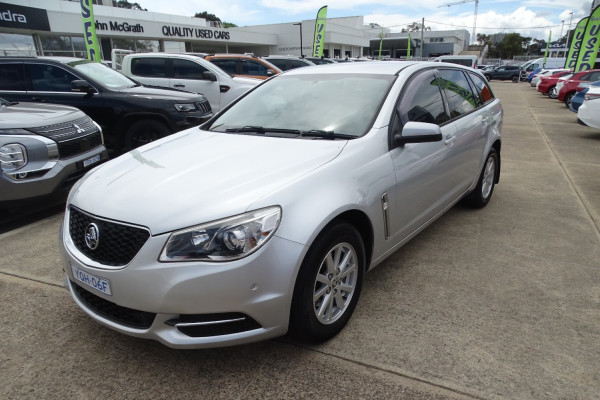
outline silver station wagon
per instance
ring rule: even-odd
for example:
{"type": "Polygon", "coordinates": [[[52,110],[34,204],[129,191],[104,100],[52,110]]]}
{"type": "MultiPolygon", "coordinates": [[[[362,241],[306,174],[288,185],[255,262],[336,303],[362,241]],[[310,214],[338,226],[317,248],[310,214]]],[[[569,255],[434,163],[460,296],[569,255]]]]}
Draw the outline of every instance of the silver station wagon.
{"type": "Polygon", "coordinates": [[[479,71],[453,64],[426,62],[366,62],[307,67],[280,74],[255,87],[201,126],[150,143],[92,170],[72,189],[67,204],[60,240],[67,286],[75,302],[93,319],[124,334],[157,340],[173,348],[203,348],[239,344],[290,334],[303,341],[320,342],[332,338],[344,327],[356,307],[365,275],[460,200],[478,208],[488,204],[500,173],[502,106],[479,71]]]}

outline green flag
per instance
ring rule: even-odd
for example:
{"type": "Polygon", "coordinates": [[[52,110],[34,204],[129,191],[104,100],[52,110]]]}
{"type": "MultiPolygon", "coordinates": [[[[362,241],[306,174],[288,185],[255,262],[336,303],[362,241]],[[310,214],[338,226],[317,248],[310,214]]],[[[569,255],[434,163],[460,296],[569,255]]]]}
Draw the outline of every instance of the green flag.
{"type": "Polygon", "coordinates": [[[595,63],[600,43],[600,5],[594,9],[587,22],[584,35],[574,71],[577,72],[589,70],[594,68],[595,63]]]}
{"type": "Polygon", "coordinates": [[[92,0],[80,0],[83,28],[84,36],[84,40],[86,47],[87,58],[92,61],[101,62],[101,56],[95,29],[95,25],[92,0]]]}
{"type": "Polygon", "coordinates": [[[407,56],[407,60],[411,58],[411,37],[409,33],[408,35],[407,56]]]}
{"type": "Polygon", "coordinates": [[[382,56],[382,46],[384,34],[384,30],[382,26],[381,36],[380,38],[379,55],[379,60],[381,60],[382,56]]]}
{"type": "Polygon", "coordinates": [[[313,48],[313,57],[321,58],[323,55],[323,50],[325,38],[325,33],[327,14],[327,6],[323,6],[318,12],[315,24],[315,28],[313,48]]]}
{"type": "Polygon", "coordinates": [[[545,66],[549,49],[549,47],[551,40],[551,34],[552,32],[550,31],[548,40],[545,51],[544,58],[542,66],[543,67],[545,68],[545,66]]]}
{"type": "Polygon", "coordinates": [[[576,65],[584,35],[586,26],[588,21],[588,17],[584,17],[586,18],[581,19],[576,26],[565,64],[565,68],[570,69],[574,69],[576,65]]]}

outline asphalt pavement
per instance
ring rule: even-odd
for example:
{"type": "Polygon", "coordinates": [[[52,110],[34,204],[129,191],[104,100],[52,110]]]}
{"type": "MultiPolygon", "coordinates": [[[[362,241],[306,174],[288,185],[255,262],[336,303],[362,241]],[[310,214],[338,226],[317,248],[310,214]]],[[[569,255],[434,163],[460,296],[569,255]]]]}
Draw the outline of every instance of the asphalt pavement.
{"type": "Polygon", "coordinates": [[[505,107],[501,179],[487,208],[475,211],[458,205],[368,275],[358,307],[346,328],[331,341],[314,347],[283,338],[244,346],[206,350],[173,350],[156,342],[129,337],[100,326],[80,311],[62,285],[63,275],[57,245],[62,213],[53,213],[0,232],[0,399],[592,399],[600,397],[600,131],[576,123],[576,116],[561,103],[538,94],[529,84],[492,81],[491,86],[505,107]]]}

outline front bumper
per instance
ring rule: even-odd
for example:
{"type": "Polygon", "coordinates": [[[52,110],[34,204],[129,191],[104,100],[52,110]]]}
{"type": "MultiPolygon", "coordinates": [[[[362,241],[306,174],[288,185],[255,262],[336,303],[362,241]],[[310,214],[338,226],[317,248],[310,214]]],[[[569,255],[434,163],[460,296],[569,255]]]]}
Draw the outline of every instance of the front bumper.
{"type": "Polygon", "coordinates": [[[90,170],[108,159],[108,155],[105,146],[100,146],[91,150],[73,157],[58,160],[52,168],[40,174],[35,174],[29,173],[30,177],[20,180],[13,180],[0,173],[0,204],[3,207],[18,207],[26,205],[30,202],[38,201],[50,196],[64,196],[77,181],[90,170]],[[84,166],[84,161],[93,159],[95,161],[89,165],[84,166]]]}
{"type": "Polygon", "coordinates": [[[287,332],[291,302],[295,280],[301,262],[307,247],[275,236],[257,252],[243,259],[224,263],[191,262],[179,263],[161,263],[156,260],[169,235],[151,236],[131,262],[124,267],[112,267],[104,268],[88,258],[75,247],[68,231],[68,214],[67,210],[61,234],[60,246],[66,275],[65,284],[77,304],[91,317],[105,326],[132,336],[157,340],[172,348],[206,348],[236,345],[281,336],[287,332]],[[78,270],[100,279],[107,279],[111,294],[106,294],[77,279],[73,272],[78,270]]]}

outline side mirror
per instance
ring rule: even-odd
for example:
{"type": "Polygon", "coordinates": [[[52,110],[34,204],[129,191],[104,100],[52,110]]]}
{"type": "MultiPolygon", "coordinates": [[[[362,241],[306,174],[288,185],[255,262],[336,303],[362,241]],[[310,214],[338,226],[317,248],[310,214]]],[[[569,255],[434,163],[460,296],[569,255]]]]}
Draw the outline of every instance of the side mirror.
{"type": "Polygon", "coordinates": [[[443,136],[440,127],[435,124],[410,121],[404,125],[402,132],[394,135],[394,141],[397,146],[402,146],[408,143],[421,143],[442,141],[443,136]]]}
{"type": "Polygon", "coordinates": [[[76,92],[81,92],[89,94],[93,94],[97,92],[96,91],[87,81],[83,80],[74,80],[72,81],[71,82],[71,91],[76,92]]]}
{"type": "Polygon", "coordinates": [[[267,76],[271,76],[275,75],[275,71],[271,69],[268,69],[266,73],[267,76]]]}
{"type": "Polygon", "coordinates": [[[217,81],[217,77],[216,76],[213,72],[209,71],[205,71],[204,73],[203,71],[202,79],[204,80],[208,80],[213,82],[217,81]]]}

